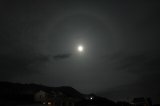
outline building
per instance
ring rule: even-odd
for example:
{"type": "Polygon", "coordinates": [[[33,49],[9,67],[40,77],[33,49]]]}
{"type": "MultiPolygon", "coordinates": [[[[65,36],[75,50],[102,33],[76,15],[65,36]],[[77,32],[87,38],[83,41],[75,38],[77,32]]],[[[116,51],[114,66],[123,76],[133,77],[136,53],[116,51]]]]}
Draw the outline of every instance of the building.
{"type": "Polygon", "coordinates": [[[132,102],[133,105],[136,106],[152,106],[152,102],[150,98],[146,98],[142,97],[140,98],[134,98],[132,102]]]}
{"type": "Polygon", "coordinates": [[[34,97],[35,102],[51,106],[74,106],[76,101],[76,99],[71,97],[66,96],[65,94],[59,91],[54,92],[56,91],[48,91],[40,90],[37,92],[35,92],[34,97]]]}

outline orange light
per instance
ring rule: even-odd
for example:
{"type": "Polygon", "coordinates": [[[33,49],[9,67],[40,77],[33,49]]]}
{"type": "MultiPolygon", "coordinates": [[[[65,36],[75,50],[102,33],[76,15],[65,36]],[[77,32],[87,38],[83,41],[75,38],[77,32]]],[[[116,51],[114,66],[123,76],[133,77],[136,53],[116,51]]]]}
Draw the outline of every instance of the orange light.
{"type": "Polygon", "coordinates": [[[48,101],[48,105],[51,105],[53,103],[49,102],[48,101]]]}

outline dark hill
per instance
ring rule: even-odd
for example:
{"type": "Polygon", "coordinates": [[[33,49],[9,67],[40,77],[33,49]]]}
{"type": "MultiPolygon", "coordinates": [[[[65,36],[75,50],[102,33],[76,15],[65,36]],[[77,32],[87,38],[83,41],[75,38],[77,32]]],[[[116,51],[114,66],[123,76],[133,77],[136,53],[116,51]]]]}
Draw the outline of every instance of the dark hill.
{"type": "Polygon", "coordinates": [[[66,95],[70,97],[77,97],[82,98],[83,96],[84,95],[80,93],[80,92],[73,88],[68,86],[64,86],[60,87],[56,87],[53,89],[60,91],[66,95]]]}

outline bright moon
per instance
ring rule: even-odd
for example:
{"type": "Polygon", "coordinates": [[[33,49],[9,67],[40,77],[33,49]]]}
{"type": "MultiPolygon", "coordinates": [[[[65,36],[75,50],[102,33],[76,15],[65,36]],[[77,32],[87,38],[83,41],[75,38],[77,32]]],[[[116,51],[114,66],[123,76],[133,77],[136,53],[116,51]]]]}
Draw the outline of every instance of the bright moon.
{"type": "Polygon", "coordinates": [[[83,46],[79,45],[81,46],[78,46],[77,50],[80,52],[83,52],[84,49],[83,46]]]}

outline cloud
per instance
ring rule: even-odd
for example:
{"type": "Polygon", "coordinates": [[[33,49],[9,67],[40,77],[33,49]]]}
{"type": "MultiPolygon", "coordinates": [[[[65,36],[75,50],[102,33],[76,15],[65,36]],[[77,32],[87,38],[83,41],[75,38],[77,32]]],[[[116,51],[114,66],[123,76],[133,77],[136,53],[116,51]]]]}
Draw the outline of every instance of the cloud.
{"type": "Polygon", "coordinates": [[[35,75],[38,76],[43,74],[43,72],[42,70],[47,66],[45,65],[49,63],[47,62],[51,62],[55,60],[59,60],[68,58],[72,55],[70,54],[61,54],[50,56],[52,55],[33,54],[35,55],[15,55],[7,54],[9,55],[4,54],[6,55],[0,55],[0,80],[12,80],[21,78],[26,77],[30,77],[35,75]]]}
{"type": "Polygon", "coordinates": [[[33,63],[39,61],[37,62],[41,62],[48,61],[49,60],[47,56],[44,56],[40,55],[42,56],[28,57],[23,57],[21,56],[17,57],[19,56],[4,55],[0,55],[0,70],[4,72],[8,72],[6,71],[13,72],[11,71],[16,72],[23,72],[27,70],[27,72],[29,72],[28,67],[29,65],[33,63]]]}
{"type": "MultiPolygon", "coordinates": [[[[135,76],[133,80],[128,83],[116,86],[117,87],[112,87],[112,88],[105,92],[100,92],[100,94],[104,95],[104,96],[116,99],[121,99],[125,97],[132,96],[130,97],[136,96],[134,97],[141,96],[151,96],[155,97],[158,95],[160,95],[159,88],[160,90],[159,80],[160,82],[160,76],[159,78],[160,72],[159,73],[160,67],[160,55],[159,50],[156,50],[152,51],[134,52],[129,53],[127,52],[118,52],[107,57],[107,64],[108,64],[116,71],[120,71],[123,73],[127,73],[127,74],[135,76]]],[[[130,80],[130,78],[129,78],[125,80],[130,80]]]]}
{"type": "Polygon", "coordinates": [[[21,56],[5,55],[0,55],[0,68],[1,72],[6,72],[7,74],[7,70],[9,72],[21,72],[19,73],[27,72],[27,73],[31,71],[33,74],[33,70],[29,69],[31,70],[28,69],[30,65],[39,62],[37,63],[49,62],[51,58],[54,58],[56,60],[65,59],[70,57],[72,55],[70,54],[59,54],[57,55],[51,56],[47,55],[43,55],[27,56],[21,56]]]}
{"type": "Polygon", "coordinates": [[[155,99],[156,99],[156,96],[160,96],[160,90],[159,92],[160,87],[159,82],[160,80],[159,75],[155,75],[152,77],[142,77],[142,78],[137,80],[137,81],[129,83],[129,84],[120,85],[112,88],[105,92],[99,92],[102,94],[106,96],[107,98],[107,96],[115,99],[120,99],[128,97],[142,97],[146,96],[147,97],[151,97],[155,99]]]}
{"type": "Polygon", "coordinates": [[[117,61],[119,65],[117,65],[117,69],[123,70],[124,69],[132,67],[141,65],[145,63],[147,60],[148,62],[148,57],[144,54],[131,54],[133,55],[124,56],[121,60],[117,61]]]}
{"type": "Polygon", "coordinates": [[[111,62],[107,64],[111,64],[111,65],[115,70],[119,70],[126,71],[138,74],[141,73],[146,73],[151,71],[154,72],[158,72],[160,69],[160,56],[158,51],[155,51],[151,52],[142,52],[132,53],[128,54],[119,52],[120,53],[113,54],[110,58],[106,59],[111,62]]]}
{"type": "Polygon", "coordinates": [[[67,53],[65,54],[58,54],[53,56],[54,59],[57,60],[66,59],[72,56],[70,55],[72,54],[67,53]]]}

